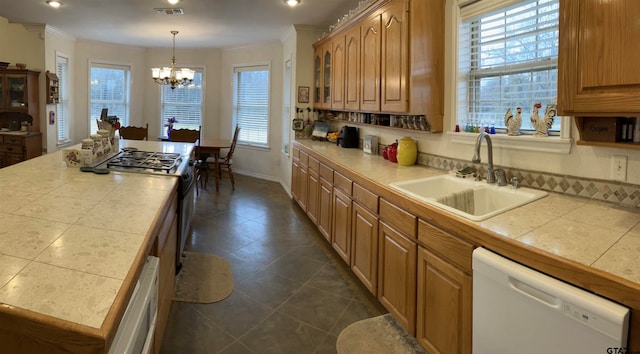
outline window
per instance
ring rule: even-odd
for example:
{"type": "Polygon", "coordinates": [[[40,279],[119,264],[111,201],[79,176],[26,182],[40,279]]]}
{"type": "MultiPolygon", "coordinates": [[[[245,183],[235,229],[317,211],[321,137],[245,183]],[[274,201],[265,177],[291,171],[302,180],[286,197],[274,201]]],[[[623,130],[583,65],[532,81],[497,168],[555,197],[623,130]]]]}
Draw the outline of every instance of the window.
{"type": "Polygon", "coordinates": [[[178,121],[173,125],[173,129],[190,129],[199,130],[202,124],[203,108],[202,104],[203,100],[203,68],[190,68],[195,71],[193,81],[190,85],[184,86],[177,86],[173,89],[168,85],[162,85],[161,90],[161,100],[162,104],[161,113],[161,136],[167,135],[165,126],[170,118],[174,118],[178,121]]]}
{"type": "Polygon", "coordinates": [[[234,67],[233,80],[233,88],[234,92],[233,101],[233,117],[234,121],[240,128],[240,133],[238,137],[238,143],[246,145],[269,148],[269,89],[270,67],[267,63],[267,65],[258,65],[240,66],[234,67]]]}
{"type": "MultiPolygon", "coordinates": [[[[469,125],[485,127],[493,125],[499,130],[505,128],[504,115],[510,107],[515,115],[517,106],[522,108],[522,132],[533,131],[529,118],[535,103],[541,103],[543,108],[538,112],[542,116],[546,105],[555,104],[557,93],[557,68],[559,7],[558,0],[542,0],[508,1],[484,0],[461,8],[461,21],[458,31],[458,45],[457,122],[462,128],[469,125]]],[[[558,135],[561,125],[561,119],[555,119],[549,133],[558,135]]]]}
{"type": "Polygon", "coordinates": [[[108,108],[108,116],[117,116],[120,120],[121,125],[129,125],[130,81],[130,66],[99,63],[90,63],[90,119],[89,124],[90,130],[90,134],[95,134],[98,130],[96,121],[100,119],[101,113],[103,108],[108,108]]]}
{"type": "Polygon", "coordinates": [[[69,129],[70,125],[69,120],[69,102],[68,87],[69,79],[68,75],[69,71],[69,59],[61,54],[56,54],[56,74],[59,80],[59,100],[56,105],[57,117],[56,121],[57,127],[57,135],[58,145],[64,145],[70,141],[70,133],[69,129]]]}

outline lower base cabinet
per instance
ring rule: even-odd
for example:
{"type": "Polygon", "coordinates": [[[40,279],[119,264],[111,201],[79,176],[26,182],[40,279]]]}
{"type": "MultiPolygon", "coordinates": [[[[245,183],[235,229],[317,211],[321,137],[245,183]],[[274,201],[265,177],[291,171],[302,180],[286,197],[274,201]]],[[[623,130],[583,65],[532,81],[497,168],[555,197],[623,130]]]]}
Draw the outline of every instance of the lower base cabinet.
{"type": "Polygon", "coordinates": [[[456,353],[471,353],[471,333],[472,277],[422,247],[418,247],[417,294],[417,319],[416,338],[425,349],[432,354],[441,353],[445,354],[456,353]]]}
{"type": "Polygon", "coordinates": [[[333,195],[333,201],[332,205],[333,213],[333,219],[332,246],[338,254],[346,263],[350,265],[351,251],[351,213],[352,207],[351,198],[337,188],[334,188],[333,195]]]}
{"type": "Polygon", "coordinates": [[[394,317],[410,334],[415,335],[416,311],[416,266],[417,244],[404,236],[382,220],[379,223],[379,257],[378,299],[394,317]]]}
{"type": "Polygon", "coordinates": [[[351,268],[353,272],[370,292],[377,297],[378,237],[378,220],[377,216],[368,211],[363,207],[354,201],[353,206],[352,233],[352,247],[351,268]]]}

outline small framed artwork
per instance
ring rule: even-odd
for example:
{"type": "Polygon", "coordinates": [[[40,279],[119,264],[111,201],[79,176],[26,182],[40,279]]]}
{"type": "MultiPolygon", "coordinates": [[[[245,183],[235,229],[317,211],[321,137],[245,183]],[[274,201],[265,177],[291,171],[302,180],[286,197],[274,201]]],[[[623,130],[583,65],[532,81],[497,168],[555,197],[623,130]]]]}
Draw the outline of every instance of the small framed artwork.
{"type": "Polygon", "coordinates": [[[302,130],[303,128],[303,120],[299,118],[295,118],[297,119],[293,119],[293,125],[292,123],[293,129],[294,130],[302,130]]]}
{"type": "Polygon", "coordinates": [[[310,88],[306,86],[299,86],[298,89],[298,103],[309,103],[309,90],[310,88]]]}

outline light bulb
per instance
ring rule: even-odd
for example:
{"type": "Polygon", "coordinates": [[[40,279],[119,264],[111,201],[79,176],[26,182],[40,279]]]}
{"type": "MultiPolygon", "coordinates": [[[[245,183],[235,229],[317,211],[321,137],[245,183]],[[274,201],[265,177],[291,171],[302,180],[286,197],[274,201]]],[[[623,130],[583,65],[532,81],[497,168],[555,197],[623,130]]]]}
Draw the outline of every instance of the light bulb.
{"type": "Polygon", "coordinates": [[[59,1],[55,0],[46,1],[46,3],[50,6],[54,8],[58,8],[63,4],[59,1]]]}
{"type": "Polygon", "coordinates": [[[167,0],[168,3],[172,5],[176,5],[180,0],[167,0]]]}
{"type": "Polygon", "coordinates": [[[293,7],[299,4],[300,2],[300,0],[283,0],[285,4],[289,5],[289,6],[293,7]]]}

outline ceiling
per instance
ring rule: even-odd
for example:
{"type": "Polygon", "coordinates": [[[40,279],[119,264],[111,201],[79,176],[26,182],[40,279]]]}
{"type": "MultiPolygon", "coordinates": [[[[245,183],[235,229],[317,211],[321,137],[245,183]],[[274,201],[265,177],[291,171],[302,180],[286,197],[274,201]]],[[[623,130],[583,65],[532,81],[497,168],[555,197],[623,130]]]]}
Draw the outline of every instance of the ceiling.
{"type": "Polygon", "coordinates": [[[176,40],[176,47],[205,48],[227,48],[279,40],[292,24],[296,24],[327,27],[351,9],[358,7],[358,0],[301,0],[301,4],[292,8],[284,4],[282,0],[181,0],[177,5],[171,5],[164,0],[61,0],[63,4],[58,10],[48,6],[44,0],[1,1],[0,16],[6,18],[11,22],[30,24],[47,24],[78,39],[84,39],[126,45],[146,47],[170,47],[172,43],[170,30],[179,30],[176,40]],[[185,12],[181,15],[156,14],[156,8],[180,8],[185,12]]]}

